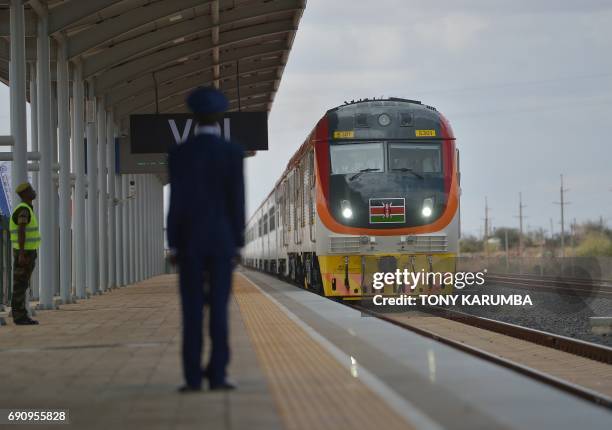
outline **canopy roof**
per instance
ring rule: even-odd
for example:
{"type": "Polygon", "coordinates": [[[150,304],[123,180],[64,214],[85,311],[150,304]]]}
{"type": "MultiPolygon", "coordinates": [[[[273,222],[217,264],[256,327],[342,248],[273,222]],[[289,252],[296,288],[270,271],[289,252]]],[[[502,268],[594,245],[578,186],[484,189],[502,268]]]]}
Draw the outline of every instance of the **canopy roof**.
{"type": "MultiPolygon", "coordinates": [[[[160,113],[185,112],[184,100],[187,93],[195,87],[216,84],[230,98],[231,110],[268,111],[271,107],[305,4],[305,0],[34,0],[25,2],[26,60],[33,63],[36,58],[36,32],[37,11],[48,9],[50,34],[54,40],[67,40],[68,59],[82,62],[84,78],[91,82],[96,94],[105,96],[107,108],[114,110],[115,118],[125,126],[131,113],[156,113],[156,102],[160,113]]],[[[0,0],[0,79],[7,84],[10,53],[10,25],[8,0],[0,0]]],[[[52,44],[51,61],[56,59],[56,41],[52,44]]],[[[51,77],[55,80],[55,66],[51,65],[51,77]]]]}

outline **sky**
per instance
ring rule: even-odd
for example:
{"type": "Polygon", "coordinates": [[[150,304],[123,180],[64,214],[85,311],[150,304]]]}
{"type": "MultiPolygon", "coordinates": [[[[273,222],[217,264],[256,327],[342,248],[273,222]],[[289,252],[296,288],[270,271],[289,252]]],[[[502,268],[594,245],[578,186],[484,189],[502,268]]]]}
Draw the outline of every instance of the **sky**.
{"type": "Polygon", "coordinates": [[[566,222],[604,219],[608,226],[612,224],[612,2],[591,0],[481,0],[465,1],[379,0],[374,3],[363,0],[308,0],[269,119],[269,150],[247,160],[247,205],[249,216],[267,195],[285,168],[288,161],[326,110],[352,99],[386,96],[416,99],[435,107],[448,118],[454,130],[461,153],[462,189],[461,216],[463,234],[482,235],[485,195],[488,199],[492,226],[518,226],[518,193],[522,191],[526,228],[550,230],[551,218],[555,234],[560,231],[560,207],[552,202],[559,201],[560,175],[564,175],[567,190],[566,222]]]}
{"type": "MultiPolygon", "coordinates": [[[[612,226],[612,25],[612,1],[606,0],[377,0],[308,0],[269,119],[269,150],[246,160],[248,216],[254,211],[271,190],[289,160],[325,111],[355,98],[390,96],[416,99],[439,109],[452,124],[461,154],[462,187],[461,216],[463,234],[482,235],[485,195],[488,199],[492,226],[518,226],[518,193],[522,191],[526,228],[550,230],[550,219],[556,234],[560,229],[559,193],[560,174],[564,174],[567,193],[566,220],[602,220],[612,226]]],[[[8,88],[0,85],[0,134],[10,133],[8,88]]]]}

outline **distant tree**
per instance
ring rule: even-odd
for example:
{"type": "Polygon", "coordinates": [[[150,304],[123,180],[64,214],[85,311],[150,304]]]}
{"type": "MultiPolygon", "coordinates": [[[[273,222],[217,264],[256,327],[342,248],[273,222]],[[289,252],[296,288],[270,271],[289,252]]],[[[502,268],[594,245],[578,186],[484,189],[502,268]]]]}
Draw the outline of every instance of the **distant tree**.
{"type": "Polygon", "coordinates": [[[469,235],[470,236],[463,236],[460,241],[460,251],[464,253],[472,253],[481,252],[484,250],[482,241],[473,236],[469,235]]]}
{"type": "Polygon", "coordinates": [[[501,245],[502,249],[505,249],[506,231],[508,236],[508,248],[514,248],[518,247],[519,243],[519,230],[515,228],[499,227],[494,231],[493,237],[499,238],[501,245]]]}

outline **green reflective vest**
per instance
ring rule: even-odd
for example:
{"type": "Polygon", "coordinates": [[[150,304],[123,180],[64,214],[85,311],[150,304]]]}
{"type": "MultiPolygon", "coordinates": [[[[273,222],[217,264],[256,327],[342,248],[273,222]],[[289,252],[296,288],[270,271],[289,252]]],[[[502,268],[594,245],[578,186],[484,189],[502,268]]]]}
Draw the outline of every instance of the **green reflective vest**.
{"type": "Polygon", "coordinates": [[[19,245],[18,232],[19,226],[14,222],[13,217],[15,213],[23,207],[28,209],[30,213],[30,222],[25,227],[25,237],[24,250],[37,250],[39,247],[41,238],[39,228],[38,220],[31,207],[25,203],[21,203],[16,207],[11,216],[9,225],[10,233],[10,237],[13,249],[19,249],[19,245]]]}

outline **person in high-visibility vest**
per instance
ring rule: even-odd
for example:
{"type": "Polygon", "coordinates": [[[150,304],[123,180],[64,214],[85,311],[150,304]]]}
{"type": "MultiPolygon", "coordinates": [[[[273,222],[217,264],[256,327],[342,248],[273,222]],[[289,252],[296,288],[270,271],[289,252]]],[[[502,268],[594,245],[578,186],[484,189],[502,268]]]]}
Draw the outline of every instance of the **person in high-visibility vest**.
{"type": "Polygon", "coordinates": [[[22,201],[14,210],[10,219],[9,227],[14,256],[13,271],[13,288],[11,304],[11,312],[15,325],[36,325],[38,321],[31,319],[26,311],[26,292],[30,284],[30,278],[34,268],[41,239],[38,221],[33,209],[33,201],[36,197],[36,193],[30,183],[26,182],[21,184],[15,189],[22,201]]]}

